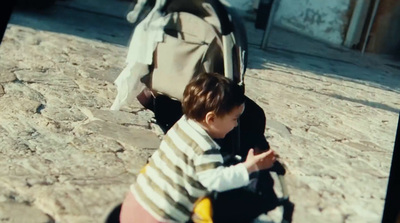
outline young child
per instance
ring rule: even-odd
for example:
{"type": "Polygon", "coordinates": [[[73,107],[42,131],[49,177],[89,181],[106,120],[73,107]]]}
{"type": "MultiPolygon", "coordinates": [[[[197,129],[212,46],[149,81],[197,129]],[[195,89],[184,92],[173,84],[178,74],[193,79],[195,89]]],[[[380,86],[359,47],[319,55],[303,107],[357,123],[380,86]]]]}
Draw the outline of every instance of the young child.
{"type": "Polygon", "coordinates": [[[271,150],[255,155],[254,150],[250,149],[244,162],[228,167],[223,167],[223,158],[219,150],[219,146],[213,139],[223,138],[229,132],[238,125],[238,120],[245,108],[244,104],[245,96],[242,88],[222,75],[214,73],[204,73],[195,77],[185,88],[182,106],[184,114],[166,134],[161,142],[160,147],[151,157],[148,163],[139,174],[136,181],[132,186],[122,206],[120,217],[121,223],[134,222],[185,222],[190,219],[194,204],[198,199],[207,195],[212,191],[222,192],[245,186],[249,183],[249,175],[256,171],[270,168],[275,160],[275,153],[271,150]]]}

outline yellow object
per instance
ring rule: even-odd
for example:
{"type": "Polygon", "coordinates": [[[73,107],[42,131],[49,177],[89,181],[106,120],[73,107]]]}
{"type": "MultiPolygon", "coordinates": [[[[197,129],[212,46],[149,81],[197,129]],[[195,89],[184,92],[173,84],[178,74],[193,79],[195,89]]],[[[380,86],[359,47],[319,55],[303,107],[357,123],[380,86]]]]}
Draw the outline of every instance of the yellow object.
{"type": "Polygon", "coordinates": [[[192,217],[192,221],[195,223],[213,223],[212,216],[213,215],[212,210],[212,202],[210,198],[208,197],[202,197],[204,198],[199,198],[194,205],[194,207],[192,217]]]}
{"type": "Polygon", "coordinates": [[[144,174],[146,171],[146,167],[149,165],[147,164],[143,167],[142,168],[140,171],[141,174],[144,174]]]}

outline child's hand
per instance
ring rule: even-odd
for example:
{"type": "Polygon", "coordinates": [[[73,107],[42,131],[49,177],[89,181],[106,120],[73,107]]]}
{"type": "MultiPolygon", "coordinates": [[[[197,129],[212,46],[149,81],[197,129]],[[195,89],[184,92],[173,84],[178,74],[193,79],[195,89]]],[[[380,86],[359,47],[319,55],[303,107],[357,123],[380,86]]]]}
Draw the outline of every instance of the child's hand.
{"type": "Polygon", "coordinates": [[[244,163],[249,173],[249,174],[253,172],[265,169],[271,168],[276,159],[274,151],[270,149],[270,150],[263,152],[260,153],[256,155],[254,153],[254,149],[250,149],[247,156],[246,160],[244,163]]]}

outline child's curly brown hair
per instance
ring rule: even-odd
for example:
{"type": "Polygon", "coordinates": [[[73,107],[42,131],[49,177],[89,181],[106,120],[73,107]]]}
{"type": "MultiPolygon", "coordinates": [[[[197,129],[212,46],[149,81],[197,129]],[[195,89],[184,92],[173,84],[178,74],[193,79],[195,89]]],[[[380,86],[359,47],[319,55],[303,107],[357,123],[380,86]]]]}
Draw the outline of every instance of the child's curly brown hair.
{"type": "Polygon", "coordinates": [[[211,111],[215,113],[216,115],[221,117],[231,112],[234,107],[242,105],[245,100],[244,91],[243,87],[235,83],[231,80],[218,73],[201,73],[192,79],[186,87],[183,95],[182,106],[183,112],[187,118],[196,120],[197,121],[202,121],[207,113],[211,111]]]}

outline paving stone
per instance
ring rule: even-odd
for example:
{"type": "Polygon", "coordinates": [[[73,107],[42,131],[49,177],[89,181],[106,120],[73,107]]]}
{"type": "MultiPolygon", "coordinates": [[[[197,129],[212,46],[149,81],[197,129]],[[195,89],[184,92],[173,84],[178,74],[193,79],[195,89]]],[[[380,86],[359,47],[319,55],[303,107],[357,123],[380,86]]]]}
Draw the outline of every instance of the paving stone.
{"type": "Polygon", "coordinates": [[[149,126],[149,120],[139,116],[139,115],[121,111],[106,110],[92,109],[85,109],[87,110],[83,110],[83,111],[90,119],[95,120],[97,119],[109,122],[127,126],[128,125],[135,125],[145,127],[145,128],[149,126]]]}
{"type": "Polygon", "coordinates": [[[98,120],[92,121],[82,126],[83,130],[84,129],[103,136],[115,139],[125,144],[134,145],[140,148],[158,148],[159,144],[159,139],[152,131],[148,130],[130,127],[126,127],[116,124],[98,120]]]}
{"type": "Polygon", "coordinates": [[[13,223],[28,222],[46,223],[50,223],[54,222],[54,219],[53,219],[49,216],[38,209],[29,205],[20,203],[12,202],[0,202],[0,221],[13,223]]]}
{"type": "Polygon", "coordinates": [[[72,90],[78,87],[74,80],[69,77],[60,75],[53,75],[40,72],[18,71],[15,72],[15,73],[17,77],[20,81],[23,81],[29,83],[38,83],[43,84],[49,86],[60,86],[64,89],[72,90]]]}
{"type": "Polygon", "coordinates": [[[0,73],[0,83],[3,83],[15,81],[17,79],[15,74],[12,73],[8,71],[3,71],[1,72],[0,73]]]}

